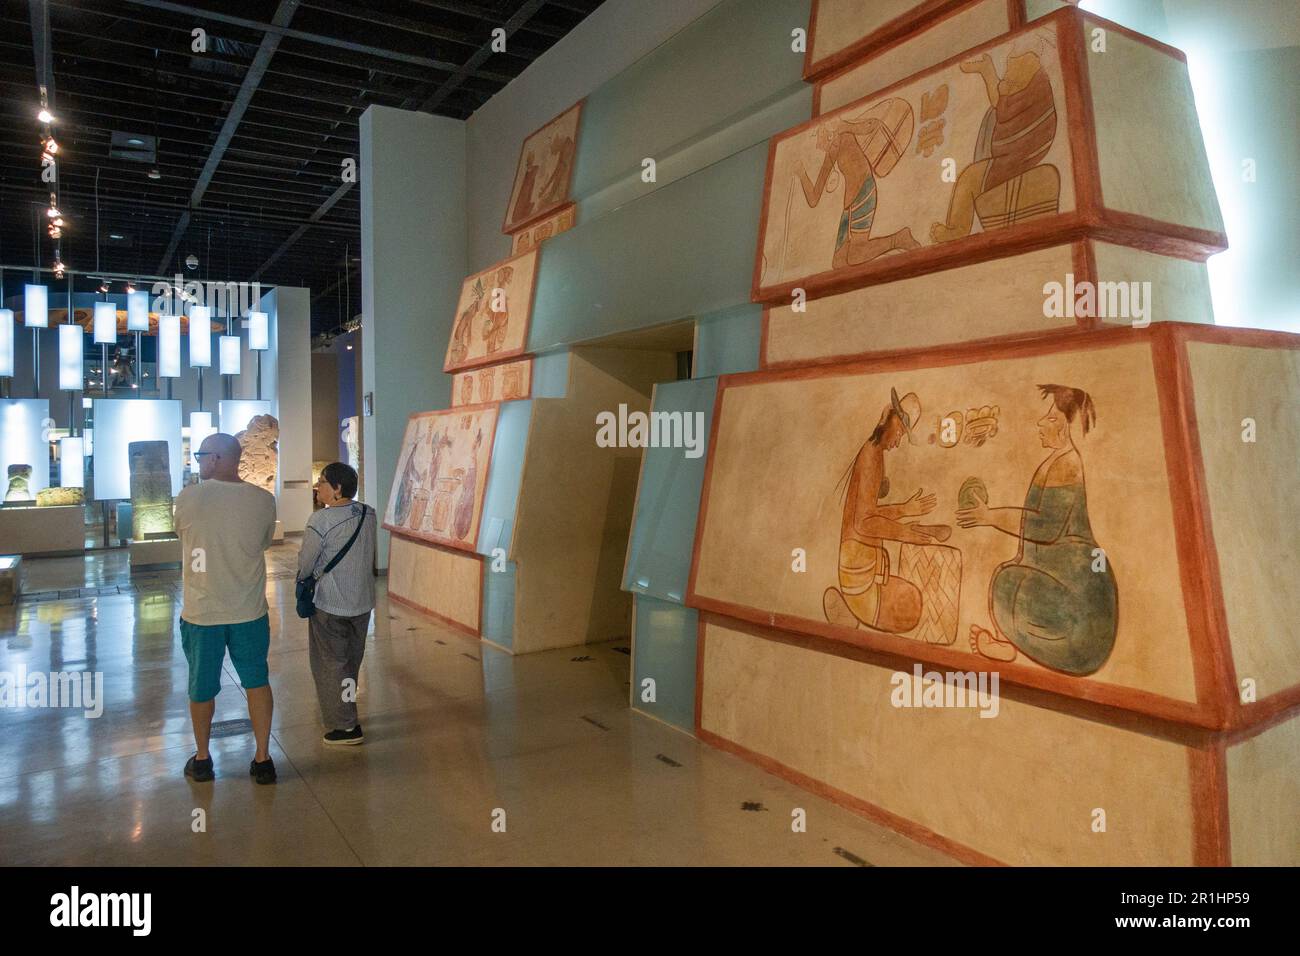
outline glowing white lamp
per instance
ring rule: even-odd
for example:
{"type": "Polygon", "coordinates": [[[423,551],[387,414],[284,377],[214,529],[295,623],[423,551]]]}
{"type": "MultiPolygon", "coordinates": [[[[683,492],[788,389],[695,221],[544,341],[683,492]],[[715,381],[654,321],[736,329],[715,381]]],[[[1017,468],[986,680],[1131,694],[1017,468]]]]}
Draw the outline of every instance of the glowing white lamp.
{"type": "Polygon", "coordinates": [[[191,467],[193,471],[198,469],[198,460],[192,456],[199,449],[204,439],[210,435],[215,434],[217,430],[213,425],[211,412],[196,412],[190,412],[190,439],[191,467]]]}
{"type": "Polygon", "coordinates": [[[83,389],[84,330],[79,325],[68,323],[58,325],[59,333],[59,389],[74,391],[83,389]]]}
{"type": "Polygon", "coordinates": [[[249,334],[249,350],[254,351],[262,351],[269,350],[269,324],[267,312],[249,312],[248,326],[249,334]]]}
{"type": "Polygon", "coordinates": [[[67,488],[80,488],[84,486],[84,443],[81,437],[68,436],[60,439],[60,486],[67,488]]]}
{"type": "Polygon", "coordinates": [[[219,370],[222,375],[240,375],[242,361],[240,340],[238,336],[219,336],[219,370]]]}
{"type": "Polygon", "coordinates": [[[179,315],[164,314],[159,316],[158,339],[158,377],[176,378],[181,375],[181,336],[179,315]]]}
{"type": "Polygon", "coordinates": [[[190,366],[196,368],[210,367],[212,363],[211,348],[211,307],[195,305],[191,308],[189,318],[189,358],[190,366]]]}
{"type": "Polygon", "coordinates": [[[149,293],[141,291],[128,293],[127,310],[127,331],[136,331],[147,332],[149,328],[149,293]]]}
{"type": "Polygon", "coordinates": [[[24,315],[24,323],[27,328],[48,328],[48,288],[42,285],[27,284],[25,288],[24,315]]]}
{"type": "Polygon", "coordinates": [[[0,377],[14,376],[14,314],[12,310],[6,309],[0,309],[0,377]]]}
{"type": "Polygon", "coordinates": [[[115,344],[117,340],[117,316],[115,303],[110,302],[94,302],[93,324],[94,344],[115,344]]]}

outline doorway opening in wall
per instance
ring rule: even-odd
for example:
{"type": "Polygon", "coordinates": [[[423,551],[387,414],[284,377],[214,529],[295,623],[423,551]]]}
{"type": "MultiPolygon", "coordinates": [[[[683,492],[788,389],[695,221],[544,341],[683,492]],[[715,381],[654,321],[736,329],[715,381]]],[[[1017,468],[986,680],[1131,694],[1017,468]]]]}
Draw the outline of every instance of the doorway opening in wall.
{"type": "Polygon", "coordinates": [[[647,435],[636,423],[650,417],[655,386],[690,376],[696,324],[691,320],[577,343],[570,348],[568,389],[564,399],[535,401],[514,542],[519,568],[514,649],[517,654],[554,647],[571,647],[574,657],[602,661],[631,680],[634,605],[632,595],[622,587],[647,435]]]}

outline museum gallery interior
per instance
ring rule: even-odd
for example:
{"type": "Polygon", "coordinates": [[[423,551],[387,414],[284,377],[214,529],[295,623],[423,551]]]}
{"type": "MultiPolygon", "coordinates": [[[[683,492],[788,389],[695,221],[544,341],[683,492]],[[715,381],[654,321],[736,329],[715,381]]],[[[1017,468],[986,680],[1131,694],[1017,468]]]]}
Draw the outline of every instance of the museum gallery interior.
{"type": "Polygon", "coordinates": [[[1226,4],[1205,0],[401,0],[373,10],[335,0],[12,0],[3,6],[0,292],[0,841],[5,864],[465,865],[1294,866],[1300,863],[1300,292],[1295,163],[1300,105],[1300,6],[1284,0],[1226,4]],[[199,480],[200,445],[219,432],[240,444],[239,478],[275,496],[275,528],[265,555],[275,788],[249,780],[255,712],[242,668],[224,662],[211,730],[215,783],[181,775],[196,742],[179,619],[190,564],[174,502],[199,480]],[[349,464],[377,517],[376,602],[355,693],[364,746],[323,747],[307,624],[294,610],[298,559],[330,462],[349,464]]]}

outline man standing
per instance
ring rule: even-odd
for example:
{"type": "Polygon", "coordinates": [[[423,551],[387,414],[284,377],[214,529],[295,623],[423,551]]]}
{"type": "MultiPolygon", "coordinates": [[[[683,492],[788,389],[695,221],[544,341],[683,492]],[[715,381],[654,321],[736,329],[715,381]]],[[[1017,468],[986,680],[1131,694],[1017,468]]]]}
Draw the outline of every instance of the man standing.
{"type": "Polygon", "coordinates": [[[197,750],[185,766],[185,776],[199,783],[215,778],[208,742],[226,649],[248,697],[248,708],[257,748],[249,773],[259,785],[276,783],[276,771],[268,750],[273,704],[267,665],[270,638],[264,553],[272,541],[276,518],[276,501],[270,493],[238,478],[241,448],[237,440],[226,433],[208,435],[195,455],[199,463],[201,483],[184,488],[176,499],[175,520],[183,551],[183,598],[180,624],[183,648],[189,667],[190,710],[197,750]]]}
{"type": "Polygon", "coordinates": [[[326,729],[322,742],[328,745],[355,745],[364,742],[355,700],[371,612],[375,605],[374,569],[376,538],[376,510],[353,500],[359,483],[356,471],[340,461],[324,467],[314,489],[322,508],[308,519],[299,559],[298,580],[319,574],[313,601],[316,611],[309,620],[310,664],[317,691],[322,720],[326,729]],[[323,569],[342,552],[342,556],[326,574],[323,569]]]}

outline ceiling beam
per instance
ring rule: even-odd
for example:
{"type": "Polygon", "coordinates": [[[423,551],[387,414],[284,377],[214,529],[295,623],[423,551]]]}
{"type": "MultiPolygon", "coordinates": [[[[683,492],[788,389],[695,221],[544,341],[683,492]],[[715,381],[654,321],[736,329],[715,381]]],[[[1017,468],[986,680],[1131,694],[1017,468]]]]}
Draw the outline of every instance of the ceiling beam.
{"type": "Polygon", "coordinates": [[[343,182],[321,205],[309,218],[308,223],[299,226],[251,277],[252,282],[256,280],[309,230],[312,224],[317,223],[355,184],[351,182],[343,182]]]}
{"type": "MultiPolygon", "coordinates": [[[[451,73],[459,69],[456,63],[371,46],[342,39],[266,23],[164,0],[124,0],[124,2],[263,32],[300,40],[310,43],[336,47],[358,53],[451,73]]],[[[476,75],[504,83],[510,81],[511,76],[480,70],[476,75]]]]}
{"type": "MultiPolygon", "coordinates": [[[[208,155],[191,193],[189,206],[197,208],[259,85],[270,61],[280,41],[279,35],[269,32],[263,35],[259,48],[245,74],[239,90],[227,113],[221,130],[208,155]]],[[[178,221],[170,241],[157,269],[160,273],[174,253],[191,219],[188,210],[178,221]]],[[[299,0],[280,0],[271,22],[278,27],[286,27],[297,9],[299,0]]]]}

